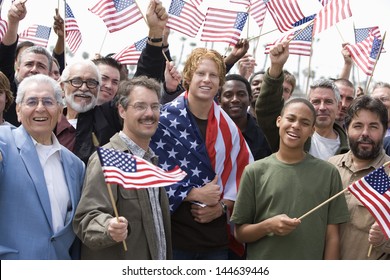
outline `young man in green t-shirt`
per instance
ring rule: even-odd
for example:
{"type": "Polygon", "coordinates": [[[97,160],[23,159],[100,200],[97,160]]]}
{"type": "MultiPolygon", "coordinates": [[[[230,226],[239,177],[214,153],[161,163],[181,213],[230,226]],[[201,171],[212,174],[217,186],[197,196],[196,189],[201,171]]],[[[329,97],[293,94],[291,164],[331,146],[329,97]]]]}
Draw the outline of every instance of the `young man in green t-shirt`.
{"type": "MultiPolygon", "coordinates": [[[[343,189],[338,170],[325,161],[313,157],[304,151],[304,145],[306,141],[314,132],[314,126],[316,114],[312,105],[307,99],[297,98],[287,101],[276,122],[279,129],[280,141],[278,151],[270,156],[247,166],[242,176],[240,186],[231,221],[235,223],[235,235],[238,240],[247,244],[247,259],[339,259],[339,224],[348,221],[349,215],[344,196],[338,197],[301,220],[297,218],[301,216],[343,189]]],[[[282,75],[283,67],[288,57],[288,44],[279,44],[270,51],[271,65],[264,78],[277,78],[282,75]]]]}

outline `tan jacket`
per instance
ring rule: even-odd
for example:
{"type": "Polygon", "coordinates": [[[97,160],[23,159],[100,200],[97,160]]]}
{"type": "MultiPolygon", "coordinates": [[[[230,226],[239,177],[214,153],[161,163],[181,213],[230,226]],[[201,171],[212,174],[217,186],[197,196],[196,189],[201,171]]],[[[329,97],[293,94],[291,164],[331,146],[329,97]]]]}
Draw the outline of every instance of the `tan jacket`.
{"type": "MultiPolygon", "coordinates": [[[[340,237],[341,259],[351,260],[353,259],[374,260],[379,258],[382,259],[390,259],[390,240],[387,240],[385,243],[378,247],[373,247],[371,253],[370,257],[367,257],[370,245],[368,241],[368,234],[371,226],[375,221],[372,215],[358,199],[348,191],[345,192],[346,198],[350,215],[350,222],[341,225],[340,230],[340,237]]],[[[390,157],[385,154],[383,149],[379,156],[365,169],[357,170],[354,167],[352,161],[351,151],[345,154],[335,156],[330,158],[329,162],[336,166],[340,173],[344,189],[354,182],[365,176],[372,171],[380,167],[385,163],[390,161],[390,157]]]]}
{"type": "MultiPolygon", "coordinates": [[[[121,242],[119,243],[111,239],[106,230],[109,219],[115,217],[114,211],[109,197],[100,162],[96,152],[90,158],[87,169],[84,183],[84,187],[79,205],[78,205],[73,225],[74,230],[82,242],[81,259],[113,259],[120,260],[135,259],[144,260],[157,258],[157,241],[150,203],[147,190],[129,190],[117,185],[111,185],[119,216],[124,216],[129,222],[128,230],[129,232],[126,241],[128,249],[126,253],[121,242]]],[[[172,258],[171,232],[169,206],[168,198],[164,188],[160,188],[160,200],[163,217],[167,248],[167,259],[172,258]]],[[[103,148],[113,148],[120,151],[128,151],[127,146],[116,133],[103,148]]]]}

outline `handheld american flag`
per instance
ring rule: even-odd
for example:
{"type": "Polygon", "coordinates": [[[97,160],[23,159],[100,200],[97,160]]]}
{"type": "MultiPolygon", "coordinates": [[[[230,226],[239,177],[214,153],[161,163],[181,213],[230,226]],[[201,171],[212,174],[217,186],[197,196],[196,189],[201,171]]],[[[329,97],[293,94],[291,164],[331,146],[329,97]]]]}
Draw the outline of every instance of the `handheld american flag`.
{"type": "Polygon", "coordinates": [[[209,7],[206,16],[204,25],[201,36],[201,41],[220,42],[224,42],[229,43],[232,45],[236,44],[240,38],[241,33],[246,22],[248,17],[248,13],[214,8],[209,7]]]}
{"type": "Polygon", "coordinates": [[[97,151],[102,167],[106,183],[109,184],[118,184],[127,189],[140,189],[154,187],[164,187],[181,181],[188,174],[177,166],[170,171],[166,171],[139,157],[112,149],[107,149],[99,147],[97,151]]]}
{"type": "Polygon", "coordinates": [[[263,26],[265,17],[267,10],[265,3],[264,4],[263,0],[251,0],[249,11],[250,16],[255,20],[259,27],[261,27],[263,26]]]}
{"type": "Polygon", "coordinates": [[[375,170],[349,186],[348,185],[348,190],[363,204],[372,215],[375,219],[381,228],[387,239],[390,238],[390,179],[386,172],[383,166],[375,170]]]}
{"type": "Polygon", "coordinates": [[[119,63],[127,65],[135,65],[139,62],[138,61],[143,49],[146,47],[147,41],[147,37],[144,37],[144,38],[136,42],[132,45],[125,48],[119,52],[112,56],[112,58],[113,58],[119,62],[119,63]]]}
{"type": "Polygon", "coordinates": [[[363,40],[356,44],[352,45],[347,45],[346,47],[351,54],[353,60],[365,74],[371,76],[373,72],[376,61],[379,57],[378,56],[382,44],[382,40],[377,37],[373,34],[373,30],[370,30],[369,34],[366,39],[363,40]]]}
{"type": "Polygon", "coordinates": [[[101,0],[93,7],[88,9],[93,13],[99,16],[104,21],[110,33],[118,31],[133,24],[142,18],[142,14],[134,0],[101,0]]]}
{"type": "Polygon", "coordinates": [[[198,10],[198,8],[190,3],[187,3],[181,0],[172,0],[169,9],[168,13],[169,17],[167,23],[167,27],[168,27],[179,32],[187,35],[194,38],[197,34],[205,18],[204,14],[198,10]]]}
{"type": "Polygon", "coordinates": [[[81,33],[74,15],[69,5],[67,3],[65,6],[65,23],[66,37],[66,41],[72,53],[75,53],[78,49],[82,41],[82,38],[81,33]]]}
{"type": "Polygon", "coordinates": [[[313,27],[314,26],[310,25],[302,29],[298,29],[285,35],[278,39],[273,43],[266,45],[265,54],[268,54],[273,46],[284,41],[287,41],[293,38],[289,44],[289,53],[291,54],[309,56],[311,55],[312,39],[312,35],[313,27]]]}
{"type": "Polygon", "coordinates": [[[39,46],[46,48],[48,43],[49,37],[50,37],[51,27],[40,25],[35,24],[25,30],[21,33],[19,35],[19,42],[28,41],[30,41],[34,43],[39,46]]]}
{"type": "Polygon", "coordinates": [[[275,23],[280,31],[283,32],[287,31],[293,28],[293,24],[302,19],[304,15],[301,10],[297,1],[298,0],[263,0],[268,10],[273,18],[275,23]]]}
{"type": "Polygon", "coordinates": [[[315,19],[314,24],[314,35],[315,35],[325,30],[334,25],[340,21],[352,16],[352,14],[349,3],[349,0],[332,0],[327,3],[318,13],[315,19]]]}

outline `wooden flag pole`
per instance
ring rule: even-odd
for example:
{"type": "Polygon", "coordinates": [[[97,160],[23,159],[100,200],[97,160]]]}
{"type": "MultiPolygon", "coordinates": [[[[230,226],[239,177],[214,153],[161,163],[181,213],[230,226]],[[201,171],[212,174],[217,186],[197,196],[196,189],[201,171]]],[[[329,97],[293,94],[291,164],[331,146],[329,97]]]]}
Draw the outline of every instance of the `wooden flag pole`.
{"type": "Polygon", "coordinates": [[[374,74],[375,68],[379,59],[380,53],[381,55],[382,50],[386,35],[386,30],[385,32],[379,49],[374,64],[373,69],[370,76],[365,88],[365,91],[363,92],[368,92],[368,90],[372,77],[374,74]]]}
{"type": "Polygon", "coordinates": [[[260,38],[260,37],[273,32],[278,30],[279,29],[274,29],[272,30],[271,30],[262,34],[249,38],[248,37],[248,41],[250,41],[254,39],[260,38]]]}
{"type": "MultiPolygon", "coordinates": [[[[113,208],[118,224],[120,222],[119,220],[119,216],[115,201],[111,188],[111,184],[106,184],[107,186],[108,191],[113,208]]],[[[126,252],[127,250],[127,245],[125,240],[122,241],[124,249],[126,252]]]]}
{"type": "Polygon", "coordinates": [[[147,21],[146,17],[140,8],[140,7],[137,0],[134,1],[142,16],[147,26],[149,26],[147,21]]]}
{"type": "Polygon", "coordinates": [[[344,189],[338,193],[328,199],[322,203],[315,207],[311,210],[306,213],[297,219],[299,219],[300,220],[307,216],[321,207],[328,203],[342,194],[348,190],[348,188],[346,188],[344,189]]]}

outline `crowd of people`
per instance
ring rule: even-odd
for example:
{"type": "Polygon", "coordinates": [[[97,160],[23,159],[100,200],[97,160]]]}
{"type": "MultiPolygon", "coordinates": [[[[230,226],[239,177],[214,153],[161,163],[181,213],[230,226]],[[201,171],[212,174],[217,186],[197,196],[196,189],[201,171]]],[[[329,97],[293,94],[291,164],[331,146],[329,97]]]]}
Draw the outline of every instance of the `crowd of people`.
{"type": "Polygon", "coordinates": [[[390,241],[369,211],[346,189],[350,184],[390,161],[390,84],[383,82],[377,83],[371,92],[361,92],[349,79],[353,60],[343,45],[344,68],[335,79],[320,79],[312,83],[306,98],[294,96],[296,79],[284,66],[289,56],[288,42],[277,43],[270,51],[270,67],[255,73],[256,61],[248,53],[249,41],[240,39],[226,58],[213,49],[195,48],[188,57],[182,73],[178,72],[171,58],[168,41],[169,31],[166,27],[168,14],[159,0],[150,0],[146,15],[149,31],[147,44],[139,59],[134,77],[127,77],[126,68],[109,55],[65,64],[63,20],[56,11],[54,18],[54,30],[59,38],[51,54],[44,48],[25,42],[18,44],[18,27],[28,11],[22,1],[15,0],[8,12],[8,27],[0,46],[0,259],[28,259],[195,260],[259,259],[270,260],[310,260],[331,259],[390,260],[390,241]],[[188,174],[183,180],[162,188],[127,189],[117,184],[107,185],[96,149],[101,146],[137,156],[168,171],[177,165],[188,174]],[[330,198],[330,202],[306,216],[309,211],[330,198]],[[236,63],[239,74],[227,74],[236,63]],[[343,190],[345,194],[332,198],[343,190]]]}

